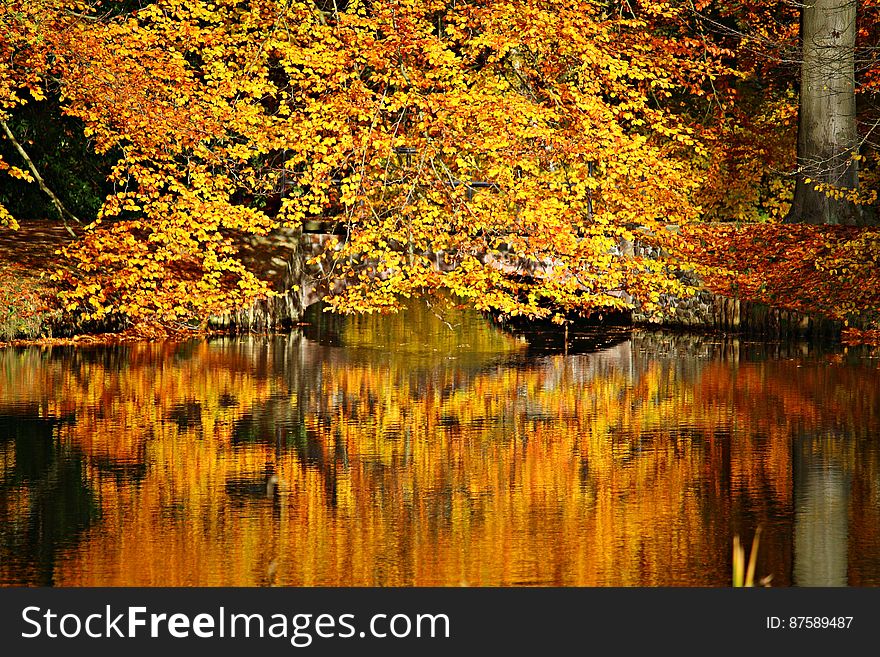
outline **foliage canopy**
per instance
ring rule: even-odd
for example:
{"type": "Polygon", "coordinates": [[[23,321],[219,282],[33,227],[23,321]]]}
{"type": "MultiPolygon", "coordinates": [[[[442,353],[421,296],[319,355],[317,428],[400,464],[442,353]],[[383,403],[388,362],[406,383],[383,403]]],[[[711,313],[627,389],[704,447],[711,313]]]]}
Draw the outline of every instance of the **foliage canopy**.
{"type": "MultiPolygon", "coordinates": [[[[673,235],[663,227],[704,217],[777,218],[785,213],[792,185],[767,170],[793,158],[791,79],[769,76],[761,102],[748,89],[768,67],[727,32],[708,33],[705,25],[729,25],[738,11],[744,23],[766,28],[782,24],[767,5],[653,0],[620,4],[566,0],[445,1],[385,0],[320,3],[302,0],[159,0],[150,3],[67,0],[13,0],[0,6],[0,117],[5,121],[27,103],[53,98],[68,119],[78,122],[95,152],[114,161],[108,175],[112,189],[84,237],[63,250],[70,266],[58,274],[65,308],[93,319],[116,313],[140,320],[202,319],[272,293],[270,285],[247,268],[239,255],[240,239],[317,219],[334,223],[336,236],[316,259],[339,282],[329,306],[342,312],[394,310],[402,297],[444,292],[501,314],[541,316],[639,305],[655,313],[662,294],[687,294],[676,272],[692,265],[686,257],[665,261],[673,235]],[[662,255],[648,260],[627,249],[637,238],[662,255]]],[[[0,173],[30,180],[32,173],[0,159],[0,173]]],[[[16,219],[0,207],[0,222],[14,227],[16,219]]],[[[766,35],[783,44],[790,33],[766,35]]]]}

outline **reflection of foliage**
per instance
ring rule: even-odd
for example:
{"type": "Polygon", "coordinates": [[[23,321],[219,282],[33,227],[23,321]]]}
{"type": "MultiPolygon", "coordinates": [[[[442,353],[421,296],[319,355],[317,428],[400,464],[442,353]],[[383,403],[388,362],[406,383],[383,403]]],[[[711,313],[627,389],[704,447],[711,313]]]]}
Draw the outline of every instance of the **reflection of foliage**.
{"type": "Polygon", "coordinates": [[[57,443],[55,439],[58,421],[45,419],[30,419],[0,414],[0,527],[0,581],[10,575],[2,573],[12,570],[17,580],[45,586],[55,583],[58,552],[75,548],[82,533],[97,520],[100,512],[95,494],[87,482],[82,458],[78,451],[57,443]],[[17,497],[13,492],[24,488],[27,496],[17,497]]]}
{"type": "MultiPolygon", "coordinates": [[[[637,335],[635,341],[598,354],[548,358],[501,367],[488,350],[482,360],[416,367],[382,349],[343,351],[297,340],[242,339],[184,345],[133,345],[122,349],[56,350],[47,358],[34,351],[0,351],[0,386],[4,403],[40,399],[46,415],[76,415],[76,422],[57,427],[57,441],[84,454],[83,478],[96,493],[105,522],[70,553],[55,582],[65,584],[262,584],[273,561],[278,584],[613,584],[628,585],[729,583],[731,534],[764,525],[762,571],[784,585],[791,569],[784,517],[792,509],[792,436],[807,430],[827,438],[820,446],[854,473],[854,494],[867,501],[877,496],[878,461],[859,457],[880,425],[876,369],[829,360],[757,360],[736,352],[722,359],[700,347],[699,356],[659,358],[650,337],[637,335]],[[119,475],[126,468],[138,472],[135,486],[119,475]]],[[[415,316],[400,315],[380,322],[360,321],[361,344],[379,345],[415,316]]],[[[454,339],[503,345],[504,341],[468,331],[454,339]]],[[[852,523],[853,535],[873,536],[871,528],[852,523]]]]}
{"type": "Polygon", "coordinates": [[[445,360],[479,361],[493,355],[513,351],[523,346],[522,342],[488,326],[482,316],[475,311],[457,307],[447,300],[441,299],[429,305],[419,302],[410,302],[400,313],[399,321],[388,322],[387,318],[375,315],[353,316],[346,321],[341,336],[343,343],[351,349],[362,349],[389,354],[392,361],[399,361],[400,366],[434,362],[445,360]],[[414,336],[412,326],[419,326],[418,336],[414,336]]]}

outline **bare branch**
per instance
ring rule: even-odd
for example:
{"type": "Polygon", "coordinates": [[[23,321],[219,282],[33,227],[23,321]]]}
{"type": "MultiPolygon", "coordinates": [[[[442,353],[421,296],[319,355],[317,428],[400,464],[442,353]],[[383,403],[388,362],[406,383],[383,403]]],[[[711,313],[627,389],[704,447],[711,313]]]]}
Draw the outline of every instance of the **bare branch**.
{"type": "Polygon", "coordinates": [[[69,226],[67,222],[67,217],[73,220],[77,223],[82,223],[74,214],[67,209],[61,201],[47,185],[30,157],[18,141],[5,120],[0,122],[0,126],[19,154],[26,163],[30,171],[40,188],[51,200],[56,209],[59,213],[66,229],[72,236],[76,237],[75,233],[69,226]]]}

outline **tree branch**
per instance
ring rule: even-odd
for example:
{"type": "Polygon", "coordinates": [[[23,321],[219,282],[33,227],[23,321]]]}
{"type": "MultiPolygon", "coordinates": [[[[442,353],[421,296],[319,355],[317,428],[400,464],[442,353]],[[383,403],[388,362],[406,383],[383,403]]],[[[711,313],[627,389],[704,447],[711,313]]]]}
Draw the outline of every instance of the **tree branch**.
{"type": "Polygon", "coordinates": [[[78,223],[82,223],[74,214],[67,209],[61,201],[46,184],[32,160],[15,137],[5,120],[0,122],[0,126],[19,154],[26,163],[30,171],[40,188],[51,200],[61,217],[65,227],[72,237],[76,237],[75,233],[69,226],[67,222],[68,217],[78,223]]]}

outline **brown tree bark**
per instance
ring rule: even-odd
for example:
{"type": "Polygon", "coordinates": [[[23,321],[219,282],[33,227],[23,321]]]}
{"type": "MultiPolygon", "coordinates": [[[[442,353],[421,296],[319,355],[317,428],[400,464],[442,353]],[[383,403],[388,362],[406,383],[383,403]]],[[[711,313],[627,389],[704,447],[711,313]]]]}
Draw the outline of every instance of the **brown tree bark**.
{"type": "Polygon", "coordinates": [[[858,153],[858,136],[856,117],[854,59],[856,32],[856,0],[806,0],[801,12],[802,61],[797,152],[798,168],[794,198],[785,222],[796,223],[859,225],[863,223],[863,214],[858,206],[850,201],[816,189],[816,184],[823,183],[844,191],[858,189],[858,164],[851,156],[858,153]]]}

